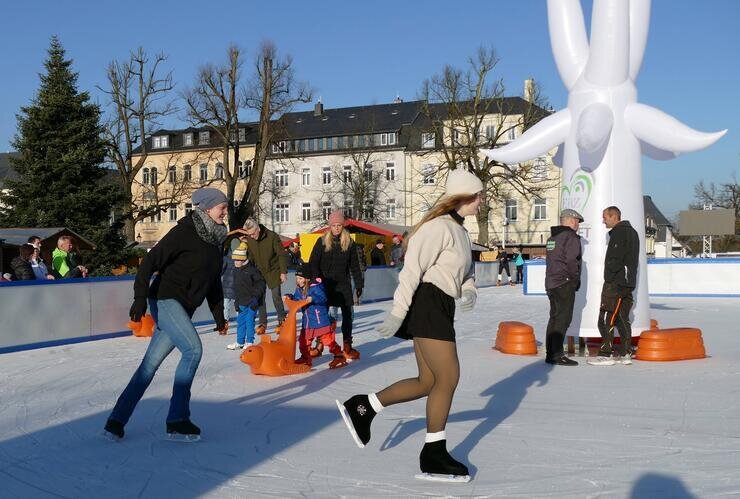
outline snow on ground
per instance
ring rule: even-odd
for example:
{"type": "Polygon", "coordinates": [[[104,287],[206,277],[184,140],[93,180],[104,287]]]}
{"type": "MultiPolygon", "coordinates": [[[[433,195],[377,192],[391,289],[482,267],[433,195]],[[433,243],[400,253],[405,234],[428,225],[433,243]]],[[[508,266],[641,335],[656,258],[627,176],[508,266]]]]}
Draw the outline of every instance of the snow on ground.
{"type": "Polygon", "coordinates": [[[410,342],[379,339],[374,331],[391,302],[362,305],[356,312],[356,343],[363,357],[342,370],[328,371],[326,354],[308,375],[273,378],[254,376],[225,345],[234,338],[203,334],[204,356],[193,387],[192,419],[203,428],[203,440],[195,445],[164,441],[164,424],[177,354],[166,360],[132,418],[123,441],[115,444],[99,436],[107,415],[146,350],[147,340],[129,337],[1,355],[0,366],[0,497],[118,498],[406,496],[527,497],[703,497],[740,495],[740,349],[737,321],[740,302],[736,299],[653,298],[652,315],[663,327],[694,326],[702,328],[709,357],[703,360],[666,363],[635,362],[632,366],[595,367],[582,364],[575,368],[547,366],[541,357],[507,356],[491,349],[496,327],[500,320],[520,320],[535,325],[538,341],[543,339],[548,307],[546,297],[522,297],[520,287],[483,288],[475,312],[458,315],[457,327],[462,373],[447,430],[450,453],[469,465],[474,480],[467,484],[443,484],[414,480],[424,436],[424,400],[390,407],[375,419],[372,442],[364,449],[357,448],[344,426],[333,402],[359,392],[375,391],[416,371],[410,342]]]}

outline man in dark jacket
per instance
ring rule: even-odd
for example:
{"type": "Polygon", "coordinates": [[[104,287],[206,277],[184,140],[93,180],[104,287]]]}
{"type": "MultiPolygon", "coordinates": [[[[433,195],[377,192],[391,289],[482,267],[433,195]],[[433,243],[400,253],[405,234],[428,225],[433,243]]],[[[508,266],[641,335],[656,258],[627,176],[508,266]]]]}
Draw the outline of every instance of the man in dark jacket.
{"type": "Polygon", "coordinates": [[[19,255],[12,259],[10,266],[12,271],[12,276],[14,280],[35,280],[36,278],[30,261],[35,249],[31,244],[22,244],[19,249],[19,255]]]}
{"type": "Polygon", "coordinates": [[[384,241],[381,239],[377,239],[374,247],[371,251],[370,255],[371,259],[371,266],[382,266],[386,265],[386,259],[384,249],[384,241]]]}
{"type": "Polygon", "coordinates": [[[567,330],[571,323],[576,292],[580,287],[581,263],[582,252],[580,238],[577,231],[583,218],[579,213],[571,209],[561,211],[560,218],[560,225],[551,227],[551,236],[547,241],[547,249],[545,286],[550,303],[550,313],[546,333],[546,362],[553,365],[574,366],[579,364],[565,355],[563,348],[563,343],[567,330]]]}
{"type": "Polygon", "coordinates": [[[615,206],[610,206],[602,212],[603,223],[610,231],[604,266],[604,284],[602,290],[598,327],[603,340],[597,358],[588,361],[593,365],[613,365],[617,363],[627,365],[631,364],[631,325],[629,319],[629,313],[633,303],[632,291],[636,288],[640,245],[638,234],[628,221],[621,221],[621,211],[615,206]],[[617,355],[612,356],[614,330],[615,326],[619,332],[620,343],[617,355]]]}
{"type": "MultiPolygon", "coordinates": [[[[281,284],[287,280],[287,258],[278,235],[253,219],[247,219],[244,224],[244,233],[247,237],[249,260],[253,262],[263,276],[271,293],[273,304],[277,314],[278,325],[282,324],[286,314],[284,308],[282,299],[281,284]]],[[[259,334],[263,334],[266,330],[267,322],[266,304],[263,299],[259,309],[259,324],[256,329],[259,334]]]]}

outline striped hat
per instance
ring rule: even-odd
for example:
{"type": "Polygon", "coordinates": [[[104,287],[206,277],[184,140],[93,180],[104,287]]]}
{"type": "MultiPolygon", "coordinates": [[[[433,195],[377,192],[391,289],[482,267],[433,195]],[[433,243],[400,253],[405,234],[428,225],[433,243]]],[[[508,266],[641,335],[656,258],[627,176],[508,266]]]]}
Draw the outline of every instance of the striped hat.
{"type": "Polygon", "coordinates": [[[241,242],[237,248],[232,251],[232,259],[236,261],[247,261],[247,249],[248,247],[246,242],[241,242]]]}

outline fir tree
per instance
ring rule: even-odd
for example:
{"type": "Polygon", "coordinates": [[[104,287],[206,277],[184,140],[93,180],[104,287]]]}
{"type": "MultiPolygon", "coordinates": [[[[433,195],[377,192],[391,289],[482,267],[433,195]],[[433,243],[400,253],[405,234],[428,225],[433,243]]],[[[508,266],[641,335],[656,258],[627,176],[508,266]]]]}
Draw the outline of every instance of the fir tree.
{"type": "Polygon", "coordinates": [[[12,144],[21,156],[11,162],[19,176],[18,180],[7,182],[8,193],[0,195],[0,206],[5,206],[0,215],[0,222],[5,226],[30,227],[68,227],[96,244],[97,252],[86,256],[86,262],[95,270],[104,260],[119,259],[124,240],[109,223],[111,210],[120,199],[120,189],[102,179],[106,174],[103,164],[105,151],[101,136],[100,111],[99,106],[91,102],[88,92],[79,92],[77,88],[78,74],[71,70],[72,61],[65,58],[65,51],[57,37],[52,37],[45,66],[45,73],[40,75],[40,87],[31,105],[22,107],[17,117],[17,133],[12,144]]]}

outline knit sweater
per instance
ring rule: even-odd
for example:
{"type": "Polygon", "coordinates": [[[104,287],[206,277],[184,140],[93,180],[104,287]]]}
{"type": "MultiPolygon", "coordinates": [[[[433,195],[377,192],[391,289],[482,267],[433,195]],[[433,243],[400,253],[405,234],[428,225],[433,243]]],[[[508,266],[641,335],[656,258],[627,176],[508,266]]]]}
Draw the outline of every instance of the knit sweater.
{"type": "Polygon", "coordinates": [[[410,239],[405,256],[403,268],[399,274],[399,284],[395,292],[391,314],[399,318],[405,318],[415,292],[421,282],[431,283],[453,298],[460,298],[463,288],[475,291],[474,270],[471,241],[467,230],[449,215],[443,215],[423,224],[410,239]]]}

